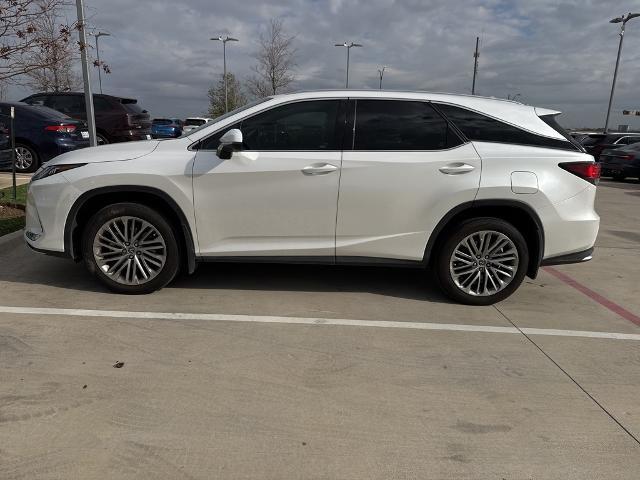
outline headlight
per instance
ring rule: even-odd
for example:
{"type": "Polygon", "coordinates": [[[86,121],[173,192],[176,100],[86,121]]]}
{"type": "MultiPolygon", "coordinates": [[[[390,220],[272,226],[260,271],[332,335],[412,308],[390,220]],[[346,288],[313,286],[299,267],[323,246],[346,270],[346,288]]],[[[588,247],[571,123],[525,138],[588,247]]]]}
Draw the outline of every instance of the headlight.
{"type": "Polygon", "coordinates": [[[46,166],[41,169],[34,174],[31,180],[33,182],[56,174],[62,172],[69,170],[86,165],[86,163],[80,163],[78,164],[62,164],[56,165],[46,166]]]}

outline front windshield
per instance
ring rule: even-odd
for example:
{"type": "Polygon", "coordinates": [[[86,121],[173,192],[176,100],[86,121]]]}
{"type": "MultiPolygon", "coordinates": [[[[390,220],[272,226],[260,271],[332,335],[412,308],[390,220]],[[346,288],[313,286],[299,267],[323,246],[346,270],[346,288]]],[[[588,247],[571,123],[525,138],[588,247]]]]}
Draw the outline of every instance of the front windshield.
{"type": "Polygon", "coordinates": [[[198,127],[183,134],[180,138],[186,137],[192,135],[192,134],[209,127],[213,124],[232,116],[243,111],[265,102],[271,99],[271,97],[267,97],[255,100],[224,114],[217,117],[213,119],[213,121],[204,124],[198,127]]]}

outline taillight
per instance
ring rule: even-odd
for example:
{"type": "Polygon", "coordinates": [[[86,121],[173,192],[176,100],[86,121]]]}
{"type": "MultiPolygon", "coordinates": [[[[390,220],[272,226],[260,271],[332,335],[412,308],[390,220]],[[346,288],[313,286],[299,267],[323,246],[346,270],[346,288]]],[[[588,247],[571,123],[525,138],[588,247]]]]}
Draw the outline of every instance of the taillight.
{"type": "Polygon", "coordinates": [[[67,125],[63,124],[61,125],[54,125],[46,126],[45,129],[47,131],[52,131],[66,133],[71,133],[75,132],[77,126],[73,125],[67,125]]]}
{"type": "Polygon", "coordinates": [[[565,163],[560,163],[559,166],[565,170],[595,185],[597,184],[600,178],[601,172],[600,164],[592,162],[569,162],[565,163]]]}

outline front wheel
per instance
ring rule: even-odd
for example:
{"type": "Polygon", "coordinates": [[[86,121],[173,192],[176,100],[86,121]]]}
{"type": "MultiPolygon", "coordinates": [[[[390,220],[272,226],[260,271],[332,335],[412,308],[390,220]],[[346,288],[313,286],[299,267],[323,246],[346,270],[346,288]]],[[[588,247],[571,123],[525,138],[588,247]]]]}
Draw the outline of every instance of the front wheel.
{"type": "Polygon", "coordinates": [[[174,232],[167,220],[156,211],[144,205],[133,203],[119,203],[102,208],[92,217],[84,231],[83,240],[83,257],[88,270],[110,289],[118,293],[137,294],[150,293],[163,287],[175,277],[179,267],[179,251],[174,232]]]}
{"type": "Polygon", "coordinates": [[[444,293],[453,300],[470,305],[490,305],[508,297],[519,287],[524,278],[529,260],[529,254],[526,242],[521,233],[511,224],[503,220],[495,218],[479,218],[463,221],[456,230],[452,231],[442,245],[437,255],[435,268],[438,281],[444,293]]]}

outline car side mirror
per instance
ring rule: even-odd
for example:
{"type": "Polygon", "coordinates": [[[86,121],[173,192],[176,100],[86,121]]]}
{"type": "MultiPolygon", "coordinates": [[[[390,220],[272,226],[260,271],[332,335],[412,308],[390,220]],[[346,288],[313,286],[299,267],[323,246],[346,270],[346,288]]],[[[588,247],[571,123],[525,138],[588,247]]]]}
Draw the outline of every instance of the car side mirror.
{"type": "Polygon", "coordinates": [[[227,160],[231,158],[234,151],[238,151],[242,150],[243,137],[242,132],[238,129],[231,129],[224,134],[220,139],[220,144],[217,149],[217,155],[220,159],[227,160]]]}

